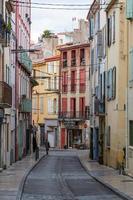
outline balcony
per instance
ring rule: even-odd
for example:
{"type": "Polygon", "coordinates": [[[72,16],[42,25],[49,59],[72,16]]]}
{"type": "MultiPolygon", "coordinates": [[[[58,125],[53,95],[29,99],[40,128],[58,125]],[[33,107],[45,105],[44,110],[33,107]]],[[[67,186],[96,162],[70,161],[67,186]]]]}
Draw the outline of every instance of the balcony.
{"type": "Polygon", "coordinates": [[[31,113],[32,111],[32,100],[27,98],[22,98],[22,99],[20,107],[21,112],[27,113],[31,113]]]}
{"type": "Polygon", "coordinates": [[[29,56],[28,56],[27,52],[23,52],[19,54],[19,58],[18,59],[19,63],[23,66],[28,73],[31,73],[32,71],[32,62],[29,56]]]}
{"type": "Polygon", "coordinates": [[[85,120],[86,118],[86,116],[85,111],[73,111],[67,112],[68,111],[64,112],[60,112],[59,115],[59,119],[63,120],[66,119],[70,119],[81,120],[85,120]]]}
{"type": "Polygon", "coordinates": [[[84,93],[86,88],[85,85],[85,83],[80,83],[80,85],[79,89],[80,93],[84,93]]]}
{"type": "Polygon", "coordinates": [[[0,107],[5,108],[10,108],[12,105],[12,87],[11,87],[5,82],[0,81],[0,107]]]}

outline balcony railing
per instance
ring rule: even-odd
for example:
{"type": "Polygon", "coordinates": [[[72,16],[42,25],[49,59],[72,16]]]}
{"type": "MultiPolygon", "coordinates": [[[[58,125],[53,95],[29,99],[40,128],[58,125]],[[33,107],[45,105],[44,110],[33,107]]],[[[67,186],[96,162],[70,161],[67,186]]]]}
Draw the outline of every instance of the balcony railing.
{"type": "Polygon", "coordinates": [[[71,83],[71,92],[76,92],[76,84],[71,83]]]}
{"type": "Polygon", "coordinates": [[[85,83],[80,83],[79,91],[82,93],[83,92],[85,92],[86,86],[85,88],[85,83]]]}
{"type": "Polygon", "coordinates": [[[5,82],[0,81],[0,107],[5,108],[10,108],[12,105],[12,87],[11,87],[5,82]]]}
{"type": "Polygon", "coordinates": [[[32,111],[32,100],[27,98],[22,98],[21,102],[20,107],[21,112],[27,113],[31,113],[32,111]]]}
{"type": "Polygon", "coordinates": [[[59,112],[59,118],[62,119],[86,119],[86,112],[84,111],[74,111],[66,112],[68,111],[64,112],[59,112]]]}
{"type": "Polygon", "coordinates": [[[27,72],[31,73],[32,71],[32,62],[30,58],[27,53],[28,52],[24,52],[20,53],[20,54],[18,59],[21,65],[23,65],[23,66],[26,70],[27,72]]]}

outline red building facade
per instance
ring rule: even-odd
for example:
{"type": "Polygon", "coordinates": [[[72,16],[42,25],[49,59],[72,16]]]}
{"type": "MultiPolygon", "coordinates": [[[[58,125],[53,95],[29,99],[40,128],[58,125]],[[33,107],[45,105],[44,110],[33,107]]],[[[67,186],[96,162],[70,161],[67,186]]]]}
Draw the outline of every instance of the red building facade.
{"type": "Polygon", "coordinates": [[[59,115],[60,137],[60,144],[61,148],[67,147],[68,148],[73,148],[78,147],[82,144],[86,144],[87,137],[86,136],[86,132],[85,125],[87,120],[88,123],[89,119],[89,43],[85,43],[87,44],[75,44],[65,45],[60,47],[61,57],[60,80],[60,87],[61,95],[60,93],[59,111],[59,115]]]}

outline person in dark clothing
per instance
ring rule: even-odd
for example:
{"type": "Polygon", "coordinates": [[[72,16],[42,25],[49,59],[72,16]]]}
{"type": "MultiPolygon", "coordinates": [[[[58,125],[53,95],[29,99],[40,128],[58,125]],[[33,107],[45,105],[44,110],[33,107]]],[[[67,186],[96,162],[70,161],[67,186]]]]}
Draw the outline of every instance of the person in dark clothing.
{"type": "Polygon", "coordinates": [[[49,142],[46,138],[45,143],[46,153],[48,156],[48,153],[50,146],[49,142]]]}
{"type": "Polygon", "coordinates": [[[33,152],[35,152],[37,147],[36,137],[34,133],[33,138],[33,152]]]}

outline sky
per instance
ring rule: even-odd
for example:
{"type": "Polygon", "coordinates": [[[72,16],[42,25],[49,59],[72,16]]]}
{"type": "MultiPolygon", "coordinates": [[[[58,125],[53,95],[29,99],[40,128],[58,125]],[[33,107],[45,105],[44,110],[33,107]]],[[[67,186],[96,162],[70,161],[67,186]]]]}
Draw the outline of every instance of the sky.
{"type": "MultiPolygon", "coordinates": [[[[76,21],[72,21],[72,18],[76,17],[77,22],[79,18],[80,19],[86,19],[87,14],[89,9],[89,7],[88,6],[88,10],[78,10],[80,11],[74,10],[51,10],[38,9],[32,8],[32,17],[31,36],[31,40],[35,42],[37,42],[38,37],[40,36],[43,31],[47,29],[50,30],[55,33],[67,31],[72,31],[75,26],[76,21]]],[[[32,3],[54,3],[73,4],[89,4],[93,1],[91,0],[49,0],[32,0],[32,3]]],[[[34,6],[36,6],[35,4],[34,6]]]]}

